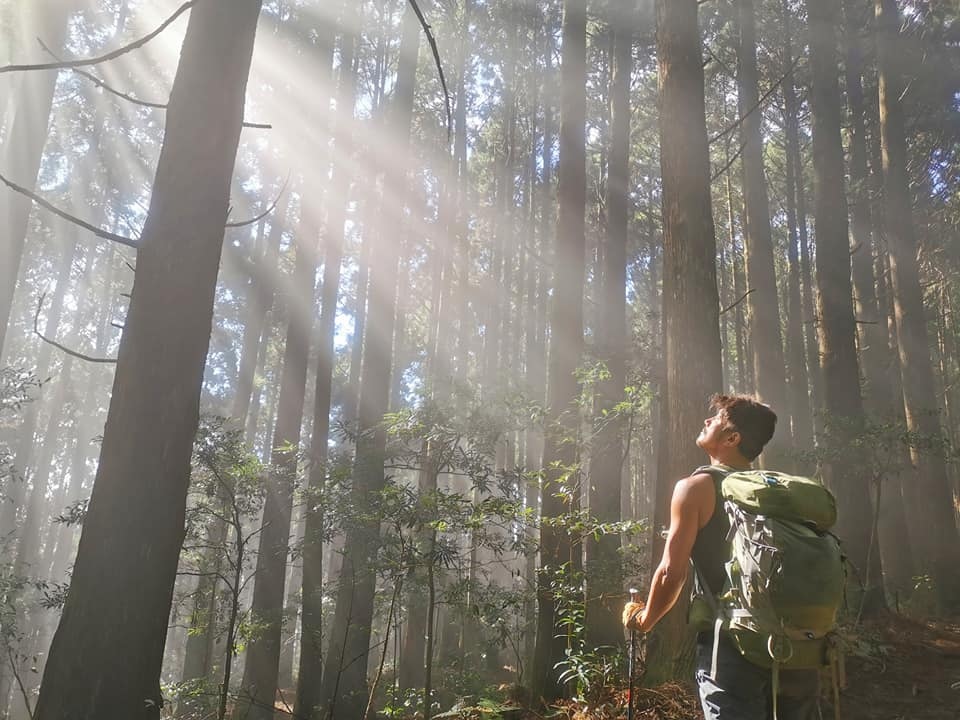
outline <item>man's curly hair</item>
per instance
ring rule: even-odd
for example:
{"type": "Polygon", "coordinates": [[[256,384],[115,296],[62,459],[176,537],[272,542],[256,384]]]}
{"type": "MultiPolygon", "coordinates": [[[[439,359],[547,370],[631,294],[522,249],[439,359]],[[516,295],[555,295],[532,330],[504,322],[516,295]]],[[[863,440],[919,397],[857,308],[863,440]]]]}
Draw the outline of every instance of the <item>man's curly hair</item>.
{"type": "Polygon", "coordinates": [[[748,395],[736,395],[714,394],[710,400],[710,408],[715,413],[724,412],[727,428],[740,434],[741,440],[739,447],[740,453],[747,459],[752,461],[761,454],[764,447],[774,434],[777,420],[777,416],[769,406],[748,395]]]}

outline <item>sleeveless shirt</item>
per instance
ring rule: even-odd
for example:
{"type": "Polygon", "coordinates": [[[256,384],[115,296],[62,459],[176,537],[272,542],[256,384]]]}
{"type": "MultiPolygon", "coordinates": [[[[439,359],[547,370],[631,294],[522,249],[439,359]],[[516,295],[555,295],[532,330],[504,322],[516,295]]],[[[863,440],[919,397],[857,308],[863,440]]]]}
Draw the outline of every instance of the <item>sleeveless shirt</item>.
{"type": "Polygon", "coordinates": [[[707,523],[699,531],[692,550],[691,556],[701,576],[708,586],[705,590],[717,596],[722,590],[726,577],[724,565],[730,556],[730,549],[726,539],[729,529],[729,520],[723,508],[723,501],[720,486],[723,476],[710,472],[715,490],[715,505],[713,513],[707,523]]]}

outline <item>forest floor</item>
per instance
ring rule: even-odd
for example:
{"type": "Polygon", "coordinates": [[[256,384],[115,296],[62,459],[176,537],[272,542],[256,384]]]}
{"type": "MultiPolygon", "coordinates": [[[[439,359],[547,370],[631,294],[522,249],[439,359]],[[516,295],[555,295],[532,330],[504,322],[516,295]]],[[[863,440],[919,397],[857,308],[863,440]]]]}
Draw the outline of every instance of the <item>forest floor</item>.
{"type": "MultiPolygon", "coordinates": [[[[960,618],[949,621],[919,621],[891,613],[864,623],[858,629],[845,633],[850,646],[846,658],[846,688],[840,692],[841,720],[960,720],[960,618]]],[[[695,689],[681,684],[671,684],[655,688],[637,690],[634,716],[636,720],[703,720],[695,689]]],[[[591,708],[573,703],[561,707],[556,720],[612,720],[625,715],[626,691],[621,692],[591,708]]],[[[833,719],[830,682],[824,684],[823,719],[833,719]]]]}
{"type": "MultiPolygon", "coordinates": [[[[848,646],[846,657],[846,685],[840,696],[841,720],[960,720],[960,618],[949,620],[914,620],[902,615],[889,613],[844,632],[848,646]]],[[[542,714],[525,711],[508,701],[461,705],[435,716],[436,720],[622,720],[626,717],[627,691],[623,688],[604,693],[589,704],[566,700],[542,714]]],[[[704,720],[693,685],[671,683],[661,687],[635,689],[634,720],[704,720]]],[[[833,692],[826,677],[823,686],[823,719],[834,719],[830,696],[833,692]]],[[[289,720],[289,711],[275,715],[278,720],[289,720]]]]}

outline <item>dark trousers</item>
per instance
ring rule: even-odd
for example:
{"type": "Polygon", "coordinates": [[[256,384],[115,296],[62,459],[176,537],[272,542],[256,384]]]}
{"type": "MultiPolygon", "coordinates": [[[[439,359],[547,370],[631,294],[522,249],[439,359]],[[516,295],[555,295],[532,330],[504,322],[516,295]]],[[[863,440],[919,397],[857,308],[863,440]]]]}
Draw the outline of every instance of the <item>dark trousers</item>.
{"type": "MultiPolygon", "coordinates": [[[[721,633],[715,675],[711,675],[713,651],[713,635],[705,633],[697,640],[696,677],[701,703],[706,720],[771,720],[773,716],[772,687],[772,671],[749,662],[743,657],[727,635],[721,633]]],[[[819,720],[819,670],[787,670],[781,669],[779,673],[779,689],[777,697],[777,720],[819,720]]]]}

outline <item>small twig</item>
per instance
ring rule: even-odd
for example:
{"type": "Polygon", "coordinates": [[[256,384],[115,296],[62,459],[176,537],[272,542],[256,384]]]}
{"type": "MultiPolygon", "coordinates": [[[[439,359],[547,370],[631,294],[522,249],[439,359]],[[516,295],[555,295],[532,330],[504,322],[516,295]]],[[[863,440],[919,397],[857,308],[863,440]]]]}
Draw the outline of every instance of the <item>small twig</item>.
{"type": "Polygon", "coordinates": [[[33,192],[17,184],[0,174],[0,181],[16,192],[27,197],[42,207],[58,216],[91,232],[97,236],[136,249],[138,246],[138,242],[129,238],[105,231],[82,220],[56,207],[33,192]]]}
{"type": "Polygon", "coordinates": [[[443,89],[447,119],[448,141],[449,142],[453,129],[452,108],[451,110],[450,94],[448,90],[436,41],[431,29],[418,5],[417,0],[409,0],[410,5],[414,11],[424,31],[430,45],[438,72],[440,82],[443,89]]]}
{"type": "Polygon", "coordinates": [[[69,355],[88,362],[103,364],[116,364],[118,359],[110,358],[98,358],[89,356],[70,349],[56,341],[46,337],[39,331],[39,316],[47,293],[43,293],[40,297],[34,317],[33,328],[35,334],[43,341],[64,352],[69,355]]]}
{"type": "Polygon", "coordinates": [[[277,206],[286,189],[289,179],[288,175],[276,197],[268,208],[260,214],[255,217],[244,221],[228,222],[225,227],[230,228],[237,228],[252,225],[257,223],[271,213],[277,206]]]}
{"type": "Polygon", "coordinates": [[[733,309],[741,303],[748,296],[756,291],[756,289],[750,289],[745,292],[739,299],[732,304],[720,311],[720,316],[728,312],[733,309]]]}
{"type": "Polygon", "coordinates": [[[111,52],[93,58],[37,64],[10,64],[0,67],[0,74],[11,72],[70,69],[96,65],[116,58],[141,47],[159,35],[181,15],[196,4],[196,0],[189,0],[182,5],[155,30],[147,35],[129,44],[111,52]]]}

